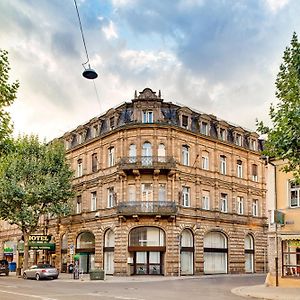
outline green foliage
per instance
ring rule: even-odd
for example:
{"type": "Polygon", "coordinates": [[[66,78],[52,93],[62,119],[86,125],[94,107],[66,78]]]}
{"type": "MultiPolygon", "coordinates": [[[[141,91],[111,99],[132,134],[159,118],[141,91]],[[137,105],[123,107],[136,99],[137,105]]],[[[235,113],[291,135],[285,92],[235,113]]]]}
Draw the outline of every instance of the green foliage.
{"type": "Polygon", "coordinates": [[[283,56],[283,62],[280,67],[276,82],[276,96],[280,102],[275,106],[271,105],[269,114],[272,124],[271,128],[267,127],[261,122],[258,123],[258,130],[263,133],[266,133],[268,137],[265,146],[264,154],[270,157],[287,160],[289,162],[284,169],[285,172],[292,172],[296,180],[300,182],[300,45],[296,33],[294,33],[292,38],[290,47],[287,47],[283,56]]]}
{"type": "Polygon", "coordinates": [[[0,49],[0,146],[4,144],[4,140],[8,138],[12,131],[12,127],[10,121],[10,117],[9,113],[4,109],[10,105],[15,101],[16,97],[17,90],[19,86],[19,82],[17,81],[11,84],[9,82],[9,71],[10,69],[8,59],[8,52],[0,49]]]}
{"type": "Polygon", "coordinates": [[[47,213],[54,214],[58,216],[68,214],[71,208],[70,204],[70,200],[73,195],[71,181],[73,174],[66,160],[64,147],[62,143],[56,141],[50,144],[41,143],[36,136],[25,136],[11,141],[8,154],[0,156],[0,218],[8,221],[12,224],[16,224],[23,232],[32,233],[37,227],[40,216],[47,213]]]}

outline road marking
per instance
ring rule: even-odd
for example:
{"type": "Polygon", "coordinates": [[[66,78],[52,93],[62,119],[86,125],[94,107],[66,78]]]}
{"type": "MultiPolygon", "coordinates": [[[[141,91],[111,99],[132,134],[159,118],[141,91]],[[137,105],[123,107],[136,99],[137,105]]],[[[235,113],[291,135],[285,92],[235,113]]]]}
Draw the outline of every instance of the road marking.
{"type": "Polygon", "coordinates": [[[0,293],[4,293],[16,295],[21,296],[27,297],[40,299],[45,300],[57,300],[59,299],[44,297],[46,296],[40,296],[36,295],[26,294],[21,293],[13,292],[2,290],[0,290],[0,293]]]}

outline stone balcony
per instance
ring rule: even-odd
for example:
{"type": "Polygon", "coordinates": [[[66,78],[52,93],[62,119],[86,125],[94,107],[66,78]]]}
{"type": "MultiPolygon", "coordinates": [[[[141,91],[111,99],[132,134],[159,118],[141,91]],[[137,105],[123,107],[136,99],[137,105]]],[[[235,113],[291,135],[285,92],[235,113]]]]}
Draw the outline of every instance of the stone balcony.
{"type": "Polygon", "coordinates": [[[124,216],[153,215],[158,216],[156,215],[163,216],[172,216],[177,214],[177,206],[175,202],[167,201],[132,201],[128,202],[122,202],[118,204],[117,209],[117,213],[120,215],[124,216]]]}
{"type": "Polygon", "coordinates": [[[170,170],[175,168],[176,166],[176,162],[174,158],[175,157],[165,156],[135,156],[131,157],[124,157],[120,159],[119,164],[118,164],[120,169],[124,171],[137,170],[141,170],[145,169],[147,170],[151,169],[156,170],[170,170]]]}

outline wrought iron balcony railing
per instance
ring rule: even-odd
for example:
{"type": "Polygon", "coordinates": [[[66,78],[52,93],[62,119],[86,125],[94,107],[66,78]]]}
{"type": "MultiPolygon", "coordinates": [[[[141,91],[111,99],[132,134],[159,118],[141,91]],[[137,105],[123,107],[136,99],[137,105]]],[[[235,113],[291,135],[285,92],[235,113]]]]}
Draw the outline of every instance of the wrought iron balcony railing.
{"type": "Polygon", "coordinates": [[[117,206],[117,210],[119,214],[124,215],[159,215],[166,216],[175,215],[177,212],[177,207],[175,202],[167,201],[131,201],[129,202],[122,202],[117,206]]]}
{"type": "Polygon", "coordinates": [[[119,164],[120,168],[123,169],[131,169],[136,168],[140,169],[145,168],[149,168],[168,169],[175,168],[176,164],[175,160],[173,157],[167,156],[133,156],[131,157],[124,157],[120,159],[119,164]]]}

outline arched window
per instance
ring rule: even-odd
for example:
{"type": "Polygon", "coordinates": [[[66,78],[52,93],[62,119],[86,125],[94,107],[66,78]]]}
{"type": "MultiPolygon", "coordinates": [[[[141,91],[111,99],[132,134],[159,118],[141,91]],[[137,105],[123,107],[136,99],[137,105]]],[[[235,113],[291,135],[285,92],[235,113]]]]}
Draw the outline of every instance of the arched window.
{"type": "Polygon", "coordinates": [[[84,273],[89,273],[89,271],[95,268],[95,236],[90,232],[82,232],[82,233],[78,235],[76,242],[76,254],[79,254],[79,267],[83,272],[84,273]]]}
{"type": "Polygon", "coordinates": [[[148,275],[163,275],[163,268],[164,254],[166,250],[165,243],[165,234],[163,230],[159,228],[155,227],[138,227],[131,230],[129,237],[129,245],[128,249],[133,259],[133,263],[131,271],[131,274],[148,275]]]}
{"type": "Polygon", "coordinates": [[[245,272],[248,273],[253,273],[254,271],[254,241],[253,237],[249,234],[247,234],[245,238],[245,272]]]}
{"type": "Polygon", "coordinates": [[[104,269],[106,274],[113,275],[114,271],[114,254],[115,240],[115,236],[114,232],[110,229],[106,231],[104,238],[104,269]]]}
{"type": "Polygon", "coordinates": [[[61,249],[63,250],[67,250],[68,248],[68,236],[66,232],[62,237],[61,244],[61,249]]]}
{"type": "Polygon", "coordinates": [[[77,238],[77,242],[76,247],[78,249],[87,249],[94,248],[95,246],[95,239],[94,235],[90,232],[84,232],[80,234],[79,234],[77,238]]]}
{"type": "Polygon", "coordinates": [[[68,253],[68,236],[66,232],[62,237],[61,240],[61,272],[65,273],[66,272],[67,272],[68,253]]]}
{"type": "Polygon", "coordinates": [[[223,233],[215,231],[216,232],[211,232],[207,233],[204,237],[204,274],[222,274],[227,273],[227,255],[228,251],[227,246],[227,238],[223,233]]]}
{"type": "Polygon", "coordinates": [[[146,246],[144,247],[151,246],[165,246],[165,235],[163,230],[159,228],[155,227],[139,227],[134,229],[130,232],[129,241],[129,246],[146,246]]]}
{"type": "Polygon", "coordinates": [[[150,142],[145,142],[142,147],[142,163],[144,166],[151,165],[152,163],[152,146],[150,142]]]}
{"type": "Polygon", "coordinates": [[[193,275],[193,271],[194,267],[193,265],[194,255],[194,240],[192,232],[188,229],[186,229],[182,231],[180,242],[181,246],[180,250],[181,254],[180,259],[181,262],[180,265],[181,270],[180,271],[181,275],[193,275]]]}

